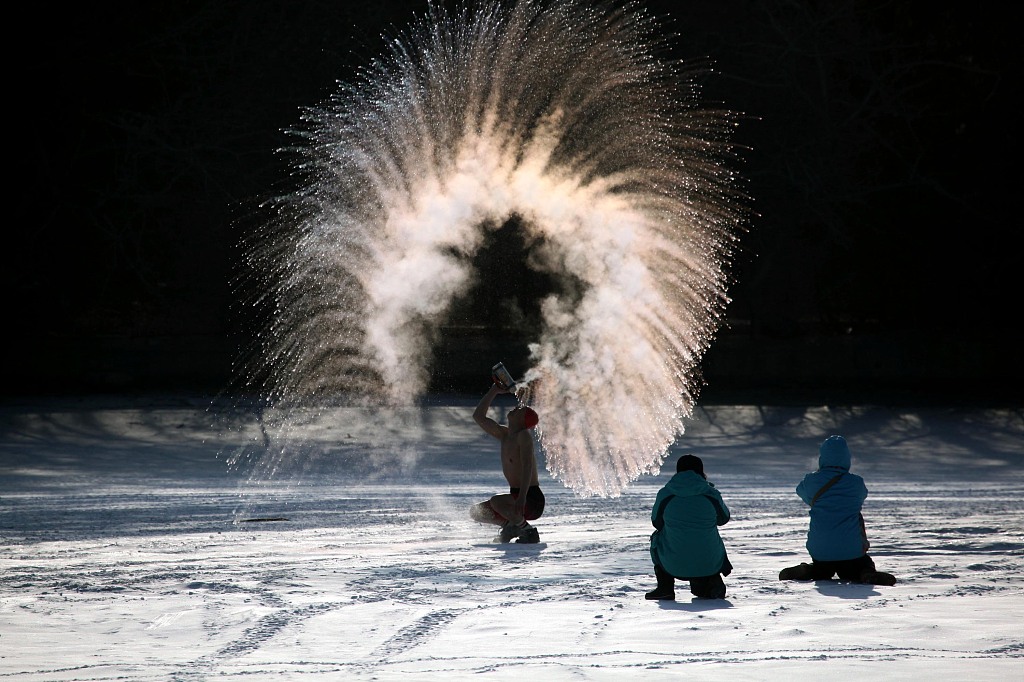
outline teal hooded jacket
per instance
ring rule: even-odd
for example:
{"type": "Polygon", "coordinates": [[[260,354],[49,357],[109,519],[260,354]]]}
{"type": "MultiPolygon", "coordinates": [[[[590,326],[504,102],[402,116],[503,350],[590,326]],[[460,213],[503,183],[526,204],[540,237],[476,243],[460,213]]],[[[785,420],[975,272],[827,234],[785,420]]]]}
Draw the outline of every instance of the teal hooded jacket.
{"type": "Polygon", "coordinates": [[[860,476],[850,473],[851,457],[846,441],[840,436],[831,436],[822,443],[819,449],[819,470],[806,474],[795,490],[799,496],[809,506],[810,523],[805,546],[814,561],[840,561],[859,558],[867,553],[868,546],[861,515],[862,507],[868,493],[865,483],[860,476]],[[840,477],[815,499],[819,492],[836,476],[840,477]]]}
{"type": "Polygon", "coordinates": [[[651,536],[650,549],[652,560],[676,578],[684,579],[709,576],[722,572],[727,565],[725,548],[717,527],[730,521],[730,513],[718,490],[696,471],[682,471],[675,474],[657,494],[651,515],[652,523],[657,530],[651,536]]]}

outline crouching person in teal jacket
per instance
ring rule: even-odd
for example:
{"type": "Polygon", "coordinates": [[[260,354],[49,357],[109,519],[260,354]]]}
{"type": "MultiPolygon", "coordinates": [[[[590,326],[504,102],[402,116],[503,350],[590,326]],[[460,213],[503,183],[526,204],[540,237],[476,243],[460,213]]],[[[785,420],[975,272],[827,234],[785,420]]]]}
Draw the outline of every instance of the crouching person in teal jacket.
{"type": "Polygon", "coordinates": [[[675,600],[674,579],[689,580],[691,593],[699,598],[720,599],[726,597],[726,587],[721,576],[728,576],[733,570],[717,527],[730,521],[730,513],[719,492],[706,478],[701,459],[693,455],[682,455],[677,462],[677,472],[657,494],[651,516],[655,531],[651,537],[650,551],[657,581],[657,588],[644,596],[649,600],[675,600]]]}
{"type": "Polygon", "coordinates": [[[894,585],[897,579],[889,573],[877,571],[873,560],[868,554],[869,543],[866,534],[862,510],[868,491],[862,478],[850,472],[851,456],[847,442],[842,436],[832,435],[819,446],[818,471],[806,474],[796,489],[797,494],[809,507],[810,521],[806,544],[813,563],[804,563],[783,569],[779,576],[780,580],[828,580],[837,575],[840,580],[881,585],[894,585]]]}

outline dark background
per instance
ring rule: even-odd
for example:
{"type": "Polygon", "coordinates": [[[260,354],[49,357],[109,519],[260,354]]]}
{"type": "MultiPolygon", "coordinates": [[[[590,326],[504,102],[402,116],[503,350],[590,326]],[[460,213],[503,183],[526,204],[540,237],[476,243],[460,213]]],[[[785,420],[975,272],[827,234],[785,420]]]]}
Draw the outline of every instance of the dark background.
{"type": "MultiPolygon", "coordinates": [[[[716,72],[700,77],[707,102],[744,113],[735,141],[745,147],[740,167],[754,212],[734,266],[728,322],[704,360],[705,400],[1021,403],[1022,371],[1019,292],[1020,58],[1018,26],[993,3],[723,1],[642,3],[673,30],[672,57],[713,61],[716,72]]],[[[381,49],[383,35],[426,10],[423,0],[365,3],[250,1],[100,3],[59,8],[41,3],[10,28],[21,47],[9,53],[8,130],[15,152],[5,266],[7,374],[5,395],[182,390],[214,392],[226,386],[251,329],[232,284],[240,269],[239,241],[261,221],[259,201],[288,188],[287,158],[274,151],[293,142],[283,130],[298,123],[300,108],[320,103],[381,49]]],[[[448,329],[438,352],[433,390],[477,392],[491,362],[520,363],[523,346],[503,347],[494,320],[476,319],[448,329]]],[[[478,310],[488,311],[503,292],[480,291],[478,310]]]]}

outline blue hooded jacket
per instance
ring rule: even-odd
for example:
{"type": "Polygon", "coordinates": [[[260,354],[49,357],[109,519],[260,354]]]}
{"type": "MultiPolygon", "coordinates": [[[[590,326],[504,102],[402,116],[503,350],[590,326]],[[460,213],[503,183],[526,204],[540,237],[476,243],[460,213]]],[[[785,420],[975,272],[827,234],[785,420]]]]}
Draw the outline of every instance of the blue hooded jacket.
{"type": "Polygon", "coordinates": [[[652,560],[675,577],[683,579],[709,576],[721,572],[726,565],[726,551],[717,527],[729,522],[730,514],[717,489],[697,472],[688,470],[677,472],[657,494],[651,516],[652,522],[657,530],[651,536],[650,549],[652,560]]]}
{"type": "Polygon", "coordinates": [[[818,561],[840,561],[859,558],[867,553],[867,542],[864,531],[861,513],[868,491],[862,478],[849,472],[851,457],[847,443],[842,436],[831,436],[822,443],[819,449],[819,469],[806,475],[797,487],[796,492],[804,502],[811,506],[809,511],[810,519],[806,547],[812,559],[818,561]],[[815,496],[831,479],[840,474],[840,478],[815,500],[815,496]]]}

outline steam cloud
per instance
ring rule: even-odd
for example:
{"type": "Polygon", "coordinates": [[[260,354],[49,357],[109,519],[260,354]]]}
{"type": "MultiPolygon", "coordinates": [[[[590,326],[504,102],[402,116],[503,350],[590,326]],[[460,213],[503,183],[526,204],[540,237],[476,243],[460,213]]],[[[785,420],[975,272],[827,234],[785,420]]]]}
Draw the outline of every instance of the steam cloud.
{"type": "Polygon", "coordinates": [[[475,280],[471,259],[490,231],[516,215],[532,248],[530,268],[562,280],[564,288],[541,302],[542,328],[523,380],[542,419],[537,435],[548,471],[580,495],[615,495],[642,473],[655,473],[690,415],[700,386],[696,371],[728,301],[726,272],[744,216],[728,140],[737,118],[729,112],[701,107],[693,70],[664,57],[658,24],[635,5],[520,0],[510,7],[494,1],[447,11],[435,5],[327,103],[304,112],[295,172],[303,189],[273,202],[276,218],[246,247],[268,318],[251,376],[268,367],[267,394],[279,405],[308,405],[343,394],[375,405],[409,405],[428,386],[430,352],[451,305],[475,280]]]}

